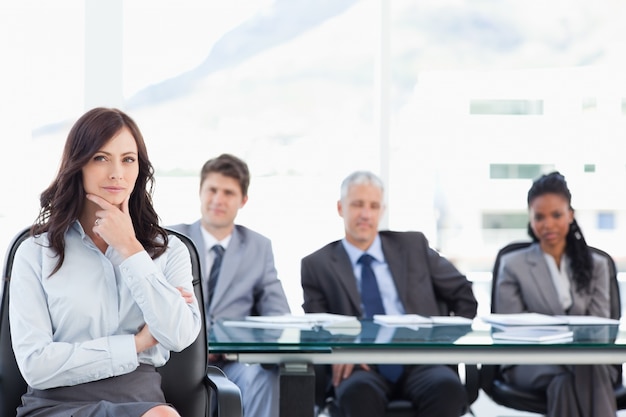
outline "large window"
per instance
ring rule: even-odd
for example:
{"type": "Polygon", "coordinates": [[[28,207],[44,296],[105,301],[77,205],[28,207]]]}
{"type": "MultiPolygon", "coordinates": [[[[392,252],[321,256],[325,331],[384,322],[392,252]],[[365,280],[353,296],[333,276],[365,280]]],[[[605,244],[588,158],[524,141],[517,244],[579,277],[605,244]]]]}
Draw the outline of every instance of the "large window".
{"type": "Polygon", "coordinates": [[[272,239],[278,269],[295,312],[301,307],[300,258],[344,234],[336,208],[340,180],[356,168],[379,172],[387,184],[388,209],[384,225],[397,230],[423,230],[433,244],[470,275],[490,270],[497,249],[512,239],[524,238],[525,197],[532,178],[556,168],[566,175],[573,194],[576,213],[589,242],[610,252],[626,269],[626,250],[620,237],[624,235],[626,164],[616,146],[626,138],[624,55],[626,5],[618,1],[582,2],[394,0],[232,0],[227,2],[143,0],[57,0],[53,2],[36,0],[0,5],[0,40],[4,64],[0,68],[3,144],[0,168],[5,196],[0,203],[0,251],[17,229],[35,220],[39,193],[53,177],[69,125],[93,103],[121,106],[136,119],[145,136],[157,171],[155,202],[164,224],[194,221],[199,215],[198,172],[204,160],[227,151],[247,159],[253,175],[249,201],[237,220],[272,239]]]}
{"type": "Polygon", "coordinates": [[[550,164],[546,165],[536,164],[506,164],[492,163],[490,166],[490,178],[495,179],[509,179],[513,178],[520,179],[534,179],[538,177],[543,173],[549,172],[555,169],[554,165],[550,164]]]}

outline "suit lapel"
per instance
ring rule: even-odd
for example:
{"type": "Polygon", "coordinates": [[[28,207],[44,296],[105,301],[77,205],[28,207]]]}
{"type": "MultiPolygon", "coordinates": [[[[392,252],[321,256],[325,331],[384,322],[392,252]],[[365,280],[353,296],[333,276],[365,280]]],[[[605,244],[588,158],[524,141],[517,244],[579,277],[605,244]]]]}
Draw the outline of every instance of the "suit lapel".
{"type": "Polygon", "coordinates": [[[559,302],[558,303],[559,298],[552,280],[551,274],[543,257],[543,253],[538,245],[534,245],[527,255],[527,261],[529,264],[530,274],[535,283],[536,287],[546,309],[551,312],[551,314],[561,315],[565,314],[559,302]]]}
{"type": "Polygon", "coordinates": [[[211,310],[213,310],[218,306],[231,285],[233,285],[235,278],[238,266],[241,262],[244,253],[243,246],[245,246],[245,242],[239,230],[235,227],[233,230],[232,237],[224,254],[220,271],[216,285],[215,293],[212,299],[212,303],[211,310]]]}
{"type": "Polygon", "coordinates": [[[362,314],[360,292],[357,287],[353,268],[349,258],[340,240],[338,241],[332,250],[330,265],[335,275],[344,288],[354,308],[362,314]]]}
{"type": "Polygon", "coordinates": [[[383,252],[393,280],[395,284],[398,295],[403,306],[407,306],[406,297],[409,292],[407,275],[408,277],[408,261],[407,259],[408,253],[402,245],[398,245],[394,240],[390,239],[386,235],[381,233],[380,235],[383,252]]]}

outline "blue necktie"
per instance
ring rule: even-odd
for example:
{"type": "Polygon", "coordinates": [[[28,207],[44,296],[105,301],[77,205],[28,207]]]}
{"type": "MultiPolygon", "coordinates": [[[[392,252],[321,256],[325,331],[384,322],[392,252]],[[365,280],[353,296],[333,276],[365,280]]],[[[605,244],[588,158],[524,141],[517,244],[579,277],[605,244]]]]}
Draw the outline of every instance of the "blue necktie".
{"type": "Polygon", "coordinates": [[[361,275],[361,297],[365,312],[365,318],[372,318],[376,314],[385,314],[384,308],[376,277],[370,263],[375,259],[370,255],[366,253],[359,258],[358,263],[362,264],[361,275]]]}
{"type": "MultiPolygon", "coordinates": [[[[361,274],[361,297],[365,312],[365,318],[372,318],[376,314],[385,314],[385,311],[377,281],[373,270],[371,264],[374,259],[371,255],[365,253],[356,261],[362,265],[361,274]]],[[[403,365],[389,364],[391,365],[378,365],[378,369],[381,375],[382,375],[391,382],[394,383],[399,379],[403,371],[403,365]]]]}
{"type": "Polygon", "coordinates": [[[217,280],[220,271],[221,265],[222,260],[225,249],[220,245],[216,243],[211,249],[215,254],[214,260],[211,269],[209,277],[209,285],[208,304],[210,305],[212,297],[213,296],[217,280]]]}

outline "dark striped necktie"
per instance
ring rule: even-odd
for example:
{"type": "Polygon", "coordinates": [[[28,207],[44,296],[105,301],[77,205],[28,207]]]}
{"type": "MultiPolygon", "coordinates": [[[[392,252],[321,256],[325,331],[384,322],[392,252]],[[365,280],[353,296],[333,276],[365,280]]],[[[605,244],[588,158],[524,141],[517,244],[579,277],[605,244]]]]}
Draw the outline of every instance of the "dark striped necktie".
{"type": "Polygon", "coordinates": [[[215,253],[213,264],[210,271],[209,278],[209,285],[208,304],[210,305],[211,301],[219,274],[221,266],[223,256],[225,249],[221,245],[217,244],[210,249],[215,253]]]}

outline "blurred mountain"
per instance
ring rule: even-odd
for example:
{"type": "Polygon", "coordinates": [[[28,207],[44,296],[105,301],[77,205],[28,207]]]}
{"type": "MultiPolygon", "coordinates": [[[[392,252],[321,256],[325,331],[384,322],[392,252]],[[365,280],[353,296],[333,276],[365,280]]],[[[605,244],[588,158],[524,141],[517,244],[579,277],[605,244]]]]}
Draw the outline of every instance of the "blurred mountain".
{"type": "MultiPolygon", "coordinates": [[[[626,16],[624,6],[614,0],[603,1],[599,5],[564,8],[561,3],[533,5],[537,0],[524,1],[510,0],[467,2],[449,1],[417,1],[389,1],[389,7],[393,8],[393,36],[391,40],[394,49],[405,51],[394,59],[394,80],[406,88],[416,81],[418,71],[426,69],[465,69],[480,68],[491,69],[577,66],[597,64],[622,50],[614,44],[622,36],[615,36],[622,31],[619,16],[626,16]]],[[[235,67],[252,57],[313,30],[361,2],[354,0],[276,0],[270,7],[222,36],[214,45],[203,63],[194,69],[141,90],[127,101],[130,108],[182,96],[193,90],[198,81],[214,72],[235,67]]],[[[364,22],[360,26],[345,28],[346,33],[373,32],[371,23],[364,22]]]]}
{"type": "Polygon", "coordinates": [[[197,81],[214,72],[236,66],[253,56],[282,43],[287,42],[294,38],[315,28],[324,22],[344,12],[357,2],[357,0],[276,0],[270,8],[223,35],[214,45],[204,62],[195,69],[141,90],[127,101],[128,108],[134,109],[138,107],[160,101],[182,96],[193,90],[197,81]]]}
{"type": "MultiPolygon", "coordinates": [[[[391,12],[392,95],[395,101],[394,106],[402,106],[413,92],[420,73],[427,70],[490,70],[570,67],[605,64],[626,66],[625,38],[626,3],[619,0],[606,0],[563,8],[563,2],[504,0],[459,1],[455,0],[388,0],[391,12]]],[[[195,68],[146,87],[127,99],[125,107],[132,111],[185,96],[198,91],[198,84],[220,71],[241,69],[244,63],[262,55],[274,66],[264,68],[269,75],[254,81],[271,90],[274,82],[287,83],[320,83],[321,87],[333,91],[371,84],[373,59],[377,41],[376,24],[379,0],[276,0],[271,5],[226,33],[212,45],[207,45],[208,52],[205,59],[195,68]],[[292,40],[307,37],[306,47],[292,40]],[[332,26],[332,30],[319,30],[322,25],[332,26]]],[[[38,127],[34,132],[34,136],[55,132],[67,126],[66,120],[38,127]]]]}

